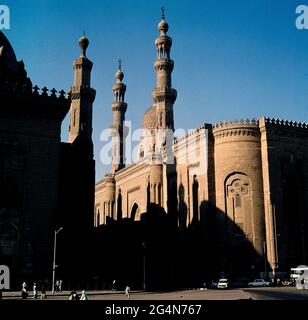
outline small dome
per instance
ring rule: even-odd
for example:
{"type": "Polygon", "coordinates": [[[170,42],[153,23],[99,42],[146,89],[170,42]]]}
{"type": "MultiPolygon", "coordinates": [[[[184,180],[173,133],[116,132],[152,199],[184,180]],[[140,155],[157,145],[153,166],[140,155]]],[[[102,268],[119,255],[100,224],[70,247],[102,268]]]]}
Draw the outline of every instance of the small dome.
{"type": "Polygon", "coordinates": [[[116,73],[115,76],[116,79],[122,81],[124,78],[124,73],[122,72],[123,71],[119,69],[116,73]]]}
{"type": "Polygon", "coordinates": [[[82,50],[82,52],[84,55],[85,57],[86,51],[89,45],[89,41],[87,37],[83,36],[79,39],[79,45],[82,50]]]}
{"type": "Polygon", "coordinates": [[[162,33],[164,34],[168,32],[169,28],[168,24],[163,18],[158,25],[158,30],[162,33]]]}
{"type": "Polygon", "coordinates": [[[154,105],[145,111],[143,118],[143,129],[153,129],[157,128],[157,121],[156,110],[156,106],[154,105]]]}

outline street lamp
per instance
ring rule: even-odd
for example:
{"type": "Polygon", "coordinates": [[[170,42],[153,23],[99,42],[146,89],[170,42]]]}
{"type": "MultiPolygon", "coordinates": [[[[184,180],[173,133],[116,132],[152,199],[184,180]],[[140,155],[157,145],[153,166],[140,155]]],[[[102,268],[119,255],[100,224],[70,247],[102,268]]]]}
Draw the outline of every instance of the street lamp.
{"type": "Polygon", "coordinates": [[[146,290],[146,255],[145,251],[146,247],[145,241],[143,244],[142,242],[143,252],[143,290],[146,290]]]}
{"type": "Polygon", "coordinates": [[[64,228],[62,227],[57,230],[55,230],[54,237],[54,248],[53,252],[54,250],[53,261],[53,271],[52,288],[52,294],[54,294],[55,278],[56,264],[56,240],[57,234],[64,228]]]}

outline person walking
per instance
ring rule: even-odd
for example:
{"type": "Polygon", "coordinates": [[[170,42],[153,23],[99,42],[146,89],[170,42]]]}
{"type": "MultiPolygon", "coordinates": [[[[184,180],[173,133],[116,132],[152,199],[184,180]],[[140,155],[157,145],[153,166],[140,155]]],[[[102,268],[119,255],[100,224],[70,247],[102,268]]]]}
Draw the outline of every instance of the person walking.
{"type": "Polygon", "coordinates": [[[59,291],[59,280],[57,280],[55,286],[55,292],[58,293],[59,291]]]}
{"type": "Polygon", "coordinates": [[[125,289],[125,295],[126,295],[129,300],[130,298],[130,288],[128,284],[125,289]]]}
{"type": "Polygon", "coordinates": [[[36,283],[34,283],[33,286],[33,299],[37,299],[38,294],[37,289],[36,283]]]}
{"type": "Polygon", "coordinates": [[[22,283],[22,289],[21,293],[22,299],[26,299],[28,295],[27,289],[27,285],[25,281],[22,283]]]}
{"type": "Polygon", "coordinates": [[[46,290],[45,285],[42,285],[41,290],[41,297],[39,298],[43,299],[46,299],[46,290]]]}
{"type": "Polygon", "coordinates": [[[81,295],[80,300],[88,300],[88,297],[85,291],[86,290],[83,290],[81,295]]]}

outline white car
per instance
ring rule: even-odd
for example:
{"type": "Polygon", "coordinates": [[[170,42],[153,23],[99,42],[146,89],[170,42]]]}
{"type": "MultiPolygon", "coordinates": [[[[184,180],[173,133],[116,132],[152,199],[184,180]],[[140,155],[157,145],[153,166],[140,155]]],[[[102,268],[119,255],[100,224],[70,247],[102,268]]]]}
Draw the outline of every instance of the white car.
{"type": "Polygon", "coordinates": [[[263,279],[256,279],[253,281],[248,283],[248,286],[255,287],[265,287],[270,285],[270,282],[266,281],[263,279]]]}
{"type": "Polygon", "coordinates": [[[217,284],[217,288],[220,289],[227,289],[229,285],[228,280],[229,279],[225,279],[225,278],[223,279],[219,279],[218,283],[217,284]]]}

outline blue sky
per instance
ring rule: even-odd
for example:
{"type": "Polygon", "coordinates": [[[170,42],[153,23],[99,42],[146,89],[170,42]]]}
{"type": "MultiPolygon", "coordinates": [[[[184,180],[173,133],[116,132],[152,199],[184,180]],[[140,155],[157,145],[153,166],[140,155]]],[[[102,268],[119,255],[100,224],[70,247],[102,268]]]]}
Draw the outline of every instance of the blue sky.
{"type": "MultiPolygon", "coordinates": [[[[169,34],[173,39],[172,57],[175,62],[172,85],[178,90],[178,98],[174,107],[176,127],[189,129],[200,125],[205,122],[210,123],[225,120],[266,116],[308,122],[308,30],[296,30],[295,23],[297,5],[308,4],[308,0],[180,0],[125,0],[64,0],[3,0],[1,4],[9,5],[11,12],[11,30],[5,31],[15,50],[18,59],[23,59],[32,82],[39,86],[67,90],[73,82],[72,62],[79,54],[78,39],[84,29],[90,41],[88,56],[94,63],[92,75],[92,86],[98,91],[94,105],[93,122],[97,179],[101,179],[106,169],[99,161],[99,153],[103,144],[99,140],[100,132],[112,123],[111,105],[113,98],[112,86],[119,56],[123,59],[124,81],[127,85],[126,99],[128,104],[127,119],[133,121],[133,127],[139,129],[144,111],[152,104],[151,92],[155,85],[155,76],[153,65],[156,55],[154,41],[158,33],[157,24],[160,20],[160,6],[166,6],[166,19],[170,25],[169,34]]],[[[62,139],[67,140],[68,118],[63,122],[62,139]]]]}

